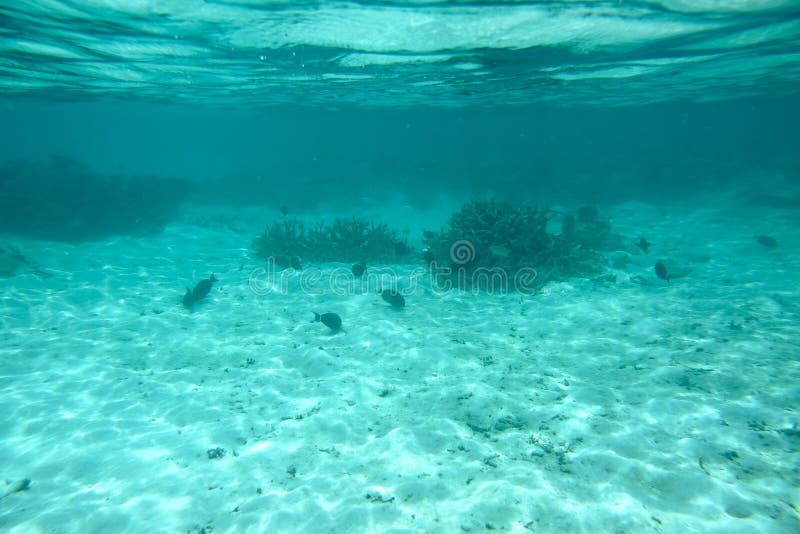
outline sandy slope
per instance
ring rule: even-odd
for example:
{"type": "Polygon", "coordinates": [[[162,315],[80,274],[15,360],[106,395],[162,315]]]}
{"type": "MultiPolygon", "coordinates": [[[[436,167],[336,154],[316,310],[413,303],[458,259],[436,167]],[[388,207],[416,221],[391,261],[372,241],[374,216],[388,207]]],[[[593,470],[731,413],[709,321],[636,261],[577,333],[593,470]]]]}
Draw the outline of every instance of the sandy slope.
{"type": "MultiPolygon", "coordinates": [[[[31,478],[31,488],[0,499],[0,530],[15,532],[183,532],[376,531],[418,532],[545,531],[786,532],[800,529],[800,476],[798,472],[800,373],[796,338],[800,316],[796,222],[789,213],[660,209],[628,203],[611,211],[616,229],[634,238],[643,230],[655,246],[648,257],[634,247],[616,254],[616,284],[578,280],[550,285],[534,296],[436,292],[423,277],[404,310],[392,310],[367,286],[336,296],[324,284],[339,265],[310,266],[322,275],[314,295],[302,290],[297,274],[287,281],[288,291],[257,295],[250,280],[259,264],[248,256],[249,241],[257,230],[249,226],[176,224],[158,237],[70,245],[12,240],[54,276],[44,279],[27,272],[0,281],[0,447],[0,479],[31,478]],[[184,288],[212,272],[220,279],[207,300],[190,313],[179,304],[184,288]],[[656,257],[692,272],[667,286],[651,273],[656,257]],[[331,334],[310,312],[335,311],[343,317],[345,332],[331,334]],[[753,242],[752,233],[775,234],[781,246],[770,251],[753,242]]],[[[406,287],[413,266],[392,266],[406,287]]]]}

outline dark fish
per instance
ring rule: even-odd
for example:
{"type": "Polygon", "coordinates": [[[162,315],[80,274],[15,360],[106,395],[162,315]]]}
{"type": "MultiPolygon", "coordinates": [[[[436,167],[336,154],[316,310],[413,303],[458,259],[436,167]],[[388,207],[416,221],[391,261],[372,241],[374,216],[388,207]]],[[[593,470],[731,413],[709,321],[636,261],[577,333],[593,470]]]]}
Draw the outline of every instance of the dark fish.
{"type": "Polygon", "coordinates": [[[354,276],[357,277],[362,277],[366,270],[366,266],[365,262],[362,261],[362,262],[352,265],[351,270],[354,276]]]}
{"type": "Polygon", "coordinates": [[[280,209],[281,213],[285,216],[287,216],[289,212],[288,208],[284,205],[282,205],[280,209]]]}
{"type": "Polygon", "coordinates": [[[302,263],[299,257],[293,255],[290,259],[290,265],[293,269],[298,270],[298,271],[302,269],[302,263]]]}
{"type": "Polygon", "coordinates": [[[17,480],[13,482],[6,481],[6,487],[0,489],[0,500],[14,493],[28,490],[31,484],[31,480],[27,478],[23,479],[17,480]]]}
{"type": "Polygon", "coordinates": [[[425,230],[423,233],[423,237],[428,240],[431,240],[435,238],[435,234],[434,232],[429,230],[425,230]]]}
{"type": "Polygon", "coordinates": [[[664,264],[660,261],[655,263],[654,269],[656,274],[660,279],[665,280],[669,283],[670,277],[668,272],[664,264]]]}
{"type": "Polygon", "coordinates": [[[182,301],[185,307],[189,307],[206,297],[210,291],[213,283],[218,281],[212,273],[208,279],[204,279],[197,283],[194,289],[190,291],[187,287],[187,292],[184,296],[182,301]]]}
{"type": "Polygon", "coordinates": [[[433,252],[429,249],[426,249],[423,253],[423,260],[427,263],[431,263],[435,261],[435,256],[433,252]]]}
{"type": "Polygon", "coordinates": [[[777,247],[777,240],[771,236],[765,235],[755,235],[754,237],[758,243],[767,248],[773,248],[777,247]]]}
{"type": "Polygon", "coordinates": [[[645,254],[649,254],[649,249],[652,244],[653,243],[648,242],[646,238],[644,237],[640,237],[638,242],[636,244],[645,254]]]}
{"type": "Polygon", "coordinates": [[[315,318],[313,322],[322,322],[326,326],[332,330],[340,330],[342,323],[341,319],[339,315],[335,313],[329,313],[319,314],[314,311],[315,318]]]}
{"type": "Polygon", "coordinates": [[[204,279],[197,283],[195,287],[192,292],[192,299],[196,302],[206,297],[210,291],[213,283],[219,281],[212,273],[208,279],[204,279]]]}
{"type": "Polygon", "coordinates": [[[395,308],[401,308],[405,306],[405,300],[402,294],[394,290],[388,289],[384,289],[381,293],[381,298],[395,308]]]}
{"type": "Polygon", "coordinates": [[[183,298],[182,301],[183,305],[188,308],[191,307],[194,302],[192,296],[192,291],[191,289],[187,287],[186,293],[183,298]]]}

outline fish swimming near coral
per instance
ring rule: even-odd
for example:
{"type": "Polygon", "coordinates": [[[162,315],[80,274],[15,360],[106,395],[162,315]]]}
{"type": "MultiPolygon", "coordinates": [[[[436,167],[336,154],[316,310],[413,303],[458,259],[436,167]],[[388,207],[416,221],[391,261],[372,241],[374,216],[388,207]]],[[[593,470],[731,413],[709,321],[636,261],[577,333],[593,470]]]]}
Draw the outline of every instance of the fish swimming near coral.
{"type": "Polygon", "coordinates": [[[403,308],[405,305],[405,300],[402,294],[401,294],[395,290],[389,289],[384,289],[381,293],[382,299],[388,303],[394,308],[403,308]]]}
{"type": "Polygon", "coordinates": [[[186,294],[184,296],[182,302],[185,307],[190,308],[196,303],[206,297],[210,291],[213,283],[219,281],[212,272],[209,278],[202,280],[196,284],[193,290],[187,288],[186,294]]]}
{"type": "Polygon", "coordinates": [[[337,332],[340,328],[341,330],[342,322],[341,318],[338,314],[329,312],[328,313],[320,314],[313,312],[316,318],[311,322],[320,322],[332,330],[337,332]]]}
{"type": "Polygon", "coordinates": [[[645,254],[649,254],[649,249],[652,244],[653,243],[648,242],[646,238],[642,236],[636,244],[636,246],[640,248],[645,254]]]}

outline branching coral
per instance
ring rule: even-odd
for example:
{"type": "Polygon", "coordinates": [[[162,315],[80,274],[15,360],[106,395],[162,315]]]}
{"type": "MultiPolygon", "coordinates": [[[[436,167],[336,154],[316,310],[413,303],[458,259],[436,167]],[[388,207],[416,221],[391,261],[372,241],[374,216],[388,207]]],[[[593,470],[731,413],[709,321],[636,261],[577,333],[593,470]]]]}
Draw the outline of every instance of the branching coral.
{"type": "Polygon", "coordinates": [[[505,274],[509,281],[523,268],[536,270],[536,284],[542,284],[550,280],[593,273],[601,267],[602,259],[598,252],[609,241],[610,223],[591,208],[581,208],[576,215],[563,216],[562,232],[558,234],[548,233],[548,221],[557,214],[548,208],[537,206],[529,202],[515,202],[495,200],[476,200],[466,204],[452,216],[447,227],[439,232],[427,232],[425,240],[429,251],[427,257],[434,260],[439,267],[449,268],[451,274],[449,279],[468,286],[485,282],[485,277],[475,277],[475,273],[505,274]]]}
{"type": "Polygon", "coordinates": [[[265,229],[264,233],[254,240],[253,247],[257,255],[265,258],[270,257],[285,257],[302,256],[306,253],[307,247],[306,231],[303,224],[295,218],[285,218],[273,223],[265,229]]]}
{"type": "Polygon", "coordinates": [[[408,242],[385,224],[371,222],[357,217],[336,219],[330,222],[320,221],[306,229],[303,224],[295,219],[285,219],[272,223],[254,242],[254,249],[257,255],[263,258],[276,257],[298,257],[310,261],[336,261],[343,262],[372,261],[400,261],[408,258],[411,252],[408,242]]]}

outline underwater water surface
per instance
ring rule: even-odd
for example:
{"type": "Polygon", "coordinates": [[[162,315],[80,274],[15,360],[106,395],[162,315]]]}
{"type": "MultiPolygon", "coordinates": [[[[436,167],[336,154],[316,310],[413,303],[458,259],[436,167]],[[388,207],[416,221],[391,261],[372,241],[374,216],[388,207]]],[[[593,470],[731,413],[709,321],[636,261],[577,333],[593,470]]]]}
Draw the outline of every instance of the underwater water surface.
{"type": "Polygon", "coordinates": [[[718,0],[273,2],[254,0],[0,0],[0,532],[775,532],[800,532],[800,236],[800,2],[793,0],[718,0]]]}

